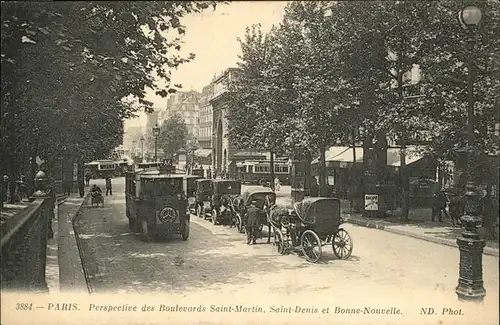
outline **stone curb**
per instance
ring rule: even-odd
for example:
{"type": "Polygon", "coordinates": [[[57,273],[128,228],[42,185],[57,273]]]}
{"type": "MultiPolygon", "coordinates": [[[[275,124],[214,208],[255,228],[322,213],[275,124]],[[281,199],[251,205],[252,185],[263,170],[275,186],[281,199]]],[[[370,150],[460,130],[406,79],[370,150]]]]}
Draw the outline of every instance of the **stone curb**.
{"type": "Polygon", "coordinates": [[[95,292],[95,288],[93,287],[89,277],[90,273],[88,266],[86,262],[87,260],[84,249],[81,246],[81,242],[77,228],[75,225],[79,219],[82,206],[88,205],[90,197],[90,193],[87,193],[78,211],[73,218],[72,221],[73,228],[75,240],[78,248],[82,267],[88,291],[91,294],[95,292]]]}
{"type": "MultiPolygon", "coordinates": [[[[345,221],[349,223],[369,228],[377,229],[400,235],[414,238],[426,241],[444,245],[459,248],[455,241],[429,236],[422,235],[393,228],[389,226],[387,227],[381,222],[368,221],[355,219],[350,217],[344,217],[345,221]]],[[[499,251],[495,249],[488,247],[484,247],[483,254],[492,256],[499,257],[499,251]]]]}
{"type": "Polygon", "coordinates": [[[60,197],[56,197],[56,204],[59,205],[63,204],[66,201],[67,197],[68,196],[58,196],[60,197]]]}
{"type": "MultiPolygon", "coordinates": [[[[60,274],[60,287],[61,291],[81,291],[88,292],[87,285],[77,241],[75,235],[73,223],[74,218],[79,214],[85,200],[84,198],[71,220],[68,220],[67,216],[59,216],[58,228],[59,227],[58,251],[60,274]],[[61,246],[65,246],[63,250],[60,249],[61,246]]],[[[57,204],[60,205],[66,201],[67,196],[62,196],[57,199],[57,204]]]]}

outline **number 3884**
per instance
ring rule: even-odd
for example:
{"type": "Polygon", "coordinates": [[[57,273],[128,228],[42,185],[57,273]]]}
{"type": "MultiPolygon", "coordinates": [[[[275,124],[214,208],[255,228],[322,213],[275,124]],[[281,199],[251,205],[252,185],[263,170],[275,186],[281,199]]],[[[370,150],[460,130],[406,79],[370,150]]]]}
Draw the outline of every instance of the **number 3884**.
{"type": "Polygon", "coordinates": [[[31,310],[32,310],[33,304],[31,303],[17,303],[16,306],[16,310],[24,311],[31,310]]]}

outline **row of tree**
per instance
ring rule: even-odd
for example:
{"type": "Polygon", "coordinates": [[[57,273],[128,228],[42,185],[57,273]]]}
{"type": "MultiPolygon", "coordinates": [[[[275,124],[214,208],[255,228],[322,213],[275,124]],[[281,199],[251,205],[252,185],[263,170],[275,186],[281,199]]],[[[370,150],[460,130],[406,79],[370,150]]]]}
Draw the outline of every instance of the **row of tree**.
{"type": "Polygon", "coordinates": [[[123,129],[123,120],[132,116],[138,108],[123,99],[134,97],[147,112],[152,110],[152,103],[146,100],[147,89],[155,90],[156,94],[165,97],[181,86],[170,84],[170,71],[194,58],[194,53],[185,58],[179,55],[181,39],[186,30],[179,20],[187,14],[202,11],[217,4],[213,1],[127,2],[3,2],[1,4],[1,67],[1,102],[2,108],[0,145],[1,175],[8,174],[12,183],[17,179],[29,157],[34,171],[36,156],[49,161],[62,158],[80,162],[107,157],[112,149],[122,143],[123,129]]]}
{"type": "MultiPolygon", "coordinates": [[[[421,149],[440,159],[452,159],[466,147],[467,89],[467,61],[470,55],[465,44],[469,34],[460,26],[457,18],[459,11],[467,5],[474,4],[482,10],[482,22],[473,32],[476,44],[473,54],[476,79],[474,86],[476,141],[474,150],[481,153],[498,151],[498,133],[492,132],[499,121],[499,70],[500,36],[497,32],[500,21],[500,5],[498,1],[349,1],[293,2],[287,5],[283,20],[265,34],[258,25],[248,28],[244,39],[240,40],[242,52],[239,64],[240,76],[232,86],[233,95],[228,114],[230,137],[235,145],[242,148],[263,148],[273,153],[286,153],[292,156],[302,155],[310,162],[315,155],[321,156],[320,188],[323,195],[326,187],[325,152],[331,145],[340,144],[349,145],[378,138],[399,140],[404,150],[407,141],[419,135],[427,137],[432,142],[421,149]],[[408,77],[411,71],[420,73],[419,81],[408,77]]],[[[407,217],[408,197],[408,181],[402,191],[406,204],[402,213],[407,217]]],[[[402,158],[401,173],[404,179],[406,169],[402,158]]]]}

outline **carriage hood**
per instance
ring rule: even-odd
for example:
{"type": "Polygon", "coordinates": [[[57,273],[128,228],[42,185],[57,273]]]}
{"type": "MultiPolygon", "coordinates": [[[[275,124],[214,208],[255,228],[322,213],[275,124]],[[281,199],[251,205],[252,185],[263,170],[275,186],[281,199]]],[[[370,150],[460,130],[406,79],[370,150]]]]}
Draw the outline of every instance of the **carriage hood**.
{"type": "Polygon", "coordinates": [[[214,195],[222,196],[223,195],[229,195],[231,196],[236,195],[240,195],[241,191],[241,183],[240,181],[232,180],[214,180],[212,184],[212,188],[214,195]]]}
{"type": "Polygon", "coordinates": [[[294,210],[299,218],[305,223],[315,223],[319,221],[327,219],[336,218],[340,219],[340,199],[336,198],[306,198],[299,202],[294,203],[294,210]]]}
{"type": "Polygon", "coordinates": [[[195,182],[197,191],[200,191],[207,192],[212,190],[212,180],[210,179],[196,179],[195,182]]]}
{"type": "Polygon", "coordinates": [[[269,195],[272,197],[272,201],[275,202],[276,200],[276,195],[273,191],[265,190],[247,190],[242,194],[241,198],[244,205],[246,205],[246,206],[250,204],[251,200],[258,196],[262,196],[264,197],[269,195]]]}

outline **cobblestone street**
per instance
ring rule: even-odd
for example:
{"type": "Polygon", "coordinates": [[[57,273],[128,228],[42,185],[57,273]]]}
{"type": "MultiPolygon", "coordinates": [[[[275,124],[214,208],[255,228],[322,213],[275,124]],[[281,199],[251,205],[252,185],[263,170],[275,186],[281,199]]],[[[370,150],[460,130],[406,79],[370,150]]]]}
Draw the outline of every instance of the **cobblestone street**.
{"type": "MultiPolygon", "coordinates": [[[[192,215],[190,239],[184,242],[179,239],[169,242],[158,242],[144,243],[128,231],[123,190],[122,179],[114,179],[114,195],[106,197],[104,208],[85,208],[77,225],[91,278],[91,284],[95,292],[168,293],[211,292],[225,294],[255,291],[291,295],[304,292],[326,294],[330,292],[337,298],[351,299],[355,296],[377,293],[382,300],[386,298],[394,301],[394,296],[406,296],[426,294],[429,302],[433,300],[452,303],[456,301],[455,288],[457,283],[459,254],[458,249],[386,232],[347,224],[343,225],[354,240],[354,249],[351,258],[345,261],[336,259],[330,247],[324,247],[324,255],[319,264],[311,264],[295,254],[281,256],[263,239],[255,246],[246,245],[244,235],[236,232],[235,228],[214,225],[192,215]]],[[[487,294],[484,305],[493,306],[498,304],[498,257],[483,256],[484,281],[487,294]]]]}

